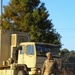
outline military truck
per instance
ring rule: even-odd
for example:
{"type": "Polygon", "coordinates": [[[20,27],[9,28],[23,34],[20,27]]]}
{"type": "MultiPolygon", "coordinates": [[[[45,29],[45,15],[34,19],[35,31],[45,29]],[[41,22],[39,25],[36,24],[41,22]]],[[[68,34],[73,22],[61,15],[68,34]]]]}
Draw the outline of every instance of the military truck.
{"type": "Polygon", "coordinates": [[[45,59],[46,59],[45,53],[48,52],[52,52],[53,55],[55,60],[58,60],[59,66],[60,69],[60,58],[59,51],[60,53],[59,46],[52,44],[48,43],[34,42],[30,42],[30,38],[29,34],[21,32],[14,31],[4,30],[0,30],[0,75],[41,75],[41,68],[45,59]]]}

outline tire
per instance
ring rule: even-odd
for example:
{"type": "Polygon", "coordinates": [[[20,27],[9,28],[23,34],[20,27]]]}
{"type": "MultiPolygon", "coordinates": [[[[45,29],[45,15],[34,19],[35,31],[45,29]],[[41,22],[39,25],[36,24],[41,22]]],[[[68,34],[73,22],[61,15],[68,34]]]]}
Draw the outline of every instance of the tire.
{"type": "Polygon", "coordinates": [[[27,75],[26,72],[27,71],[21,70],[18,72],[18,75],[27,75]]]}

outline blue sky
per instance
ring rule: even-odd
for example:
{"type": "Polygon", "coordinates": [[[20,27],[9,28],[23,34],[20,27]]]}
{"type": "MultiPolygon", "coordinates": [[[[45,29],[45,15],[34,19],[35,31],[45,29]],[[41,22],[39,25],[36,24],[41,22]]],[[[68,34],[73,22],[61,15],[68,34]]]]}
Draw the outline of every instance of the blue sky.
{"type": "MultiPolygon", "coordinates": [[[[52,24],[53,22],[54,27],[58,33],[62,36],[61,41],[62,45],[63,43],[62,49],[65,48],[67,48],[69,50],[75,50],[75,0],[42,0],[40,1],[45,3],[45,8],[46,6],[47,11],[50,11],[48,13],[50,14],[49,19],[52,19],[52,24]]],[[[7,5],[10,0],[3,0],[3,4],[6,5],[7,5]]]]}

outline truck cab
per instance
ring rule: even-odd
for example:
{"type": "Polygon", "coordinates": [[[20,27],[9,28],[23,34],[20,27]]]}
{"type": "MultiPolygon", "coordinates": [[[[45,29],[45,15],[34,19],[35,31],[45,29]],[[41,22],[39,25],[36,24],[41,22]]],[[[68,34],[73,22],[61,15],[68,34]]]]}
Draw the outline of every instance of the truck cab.
{"type": "Polygon", "coordinates": [[[41,69],[44,62],[46,58],[46,55],[44,55],[48,52],[51,52],[52,53],[55,60],[59,63],[59,67],[60,67],[60,62],[59,62],[60,58],[59,51],[60,53],[59,47],[56,45],[51,44],[47,43],[33,42],[22,42],[24,43],[20,43],[20,49],[19,47],[18,57],[17,64],[20,65],[24,65],[25,64],[26,65],[28,74],[30,75],[39,74],[37,75],[41,74],[41,69]]]}

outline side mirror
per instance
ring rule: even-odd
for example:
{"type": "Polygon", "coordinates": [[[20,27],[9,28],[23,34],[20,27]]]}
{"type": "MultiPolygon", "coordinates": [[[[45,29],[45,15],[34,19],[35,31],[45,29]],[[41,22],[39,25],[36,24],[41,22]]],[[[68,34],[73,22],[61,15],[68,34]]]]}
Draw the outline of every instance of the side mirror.
{"type": "Polygon", "coordinates": [[[18,46],[20,47],[17,49],[22,50],[22,46],[18,46]]]}

